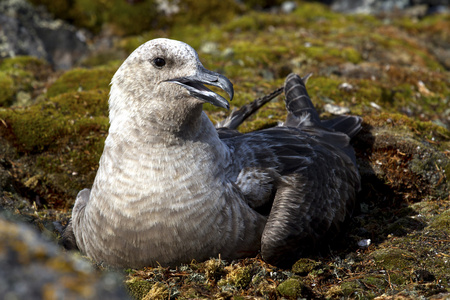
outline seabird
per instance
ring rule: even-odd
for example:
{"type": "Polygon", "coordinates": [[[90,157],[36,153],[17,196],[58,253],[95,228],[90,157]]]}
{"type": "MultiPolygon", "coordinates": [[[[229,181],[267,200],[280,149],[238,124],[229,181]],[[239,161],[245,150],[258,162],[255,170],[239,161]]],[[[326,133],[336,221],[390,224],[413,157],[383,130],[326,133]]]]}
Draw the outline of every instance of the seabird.
{"type": "Polygon", "coordinates": [[[288,114],[285,123],[279,126],[244,134],[239,133],[236,128],[248,115],[264,103],[257,101],[233,113],[216,129],[201,108],[205,102],[228,110],[229,104],[225,98],[204,86],[209,85],[219,87],[233,99],[233,85],[225,76],[205,69],[193,48],[183,42],[166,39],[154,39],[143,44],[128,57],[113,76],[109,100],[110,128],[92,188],[80,191],[75,202],[71,219],[62,237],[67,248],[75,247],[95,261],[119,267],[171,266],[196,260],[201,261],[220,255],[229,260],[256,255],[259,251],[265,261],[278,266],[287,266],[343,222],[349,213],[360,186],[360,178],[350,140],[361,129],[361,118],[354,116],[341,116],[331,120],[321,121],[308,95],[302,78],[292,73],[286,79],[284,89],[288,114]]]}

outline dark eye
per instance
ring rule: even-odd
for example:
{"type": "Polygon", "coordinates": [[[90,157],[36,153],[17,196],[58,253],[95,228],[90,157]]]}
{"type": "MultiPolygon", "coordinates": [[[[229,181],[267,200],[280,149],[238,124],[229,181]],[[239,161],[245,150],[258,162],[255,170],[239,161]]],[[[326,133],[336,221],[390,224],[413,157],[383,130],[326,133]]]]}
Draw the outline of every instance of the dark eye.
{"type": "Polygon", "coordinates": [[[153,58],[153,62],[156,67],[163,67],[166,63],[166,61],[162,58],[158,57],[154,59],[153,58]]]}

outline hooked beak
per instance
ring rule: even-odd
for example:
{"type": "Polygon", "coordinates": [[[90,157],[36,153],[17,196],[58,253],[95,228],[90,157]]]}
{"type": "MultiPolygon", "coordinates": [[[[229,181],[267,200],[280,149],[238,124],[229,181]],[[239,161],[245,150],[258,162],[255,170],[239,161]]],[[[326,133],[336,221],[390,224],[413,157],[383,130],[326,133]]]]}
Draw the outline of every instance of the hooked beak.
{"type": "Polygon", "coordinates": [[[208,70],[203,67],[204,66],[199,66],[195,75],[171,79],[166,82],[172,82],[178,84],[182,86],[188,90],[191,96],[212,104],[216,106],[224,108],[229,109],[229,102],[223,97],[207,88],[203,84],[215,86],[220,88],[226,92],[229,96],[231,101],[233,97],[234,93],[233,86],[229,79],[222,75],[208,70]]]}

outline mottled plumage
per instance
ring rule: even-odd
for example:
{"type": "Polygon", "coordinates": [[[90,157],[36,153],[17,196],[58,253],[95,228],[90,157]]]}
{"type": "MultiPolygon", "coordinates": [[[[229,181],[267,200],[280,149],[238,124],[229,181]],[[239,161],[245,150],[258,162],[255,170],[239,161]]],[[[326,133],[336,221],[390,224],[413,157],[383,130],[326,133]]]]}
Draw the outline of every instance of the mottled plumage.
{"type": "Polygon", "coordinates": [[[125,61],[113,77],[110,98],[110,129],[92,190],[82,190],[76,199],[71,222],[64,233],[67,246],[75,246],[92,258],[115,266],[134,267],[187,263],[194,259],[201,261],[220,254],[225,260],[255,255],[259,250],[266,261],[281,266],[287,266],[344,220],[351,209],[360,181],[350,140],[359,131],[361,121],[360,117],[346,116],[327,121],[321,121],[309,98],[303,80],[295,74],[288,75],[284,88],[288,115],[284,125],[241,135],[236,129],[244,119],[262,105],[265,101],[257,101],[235,112],[216,129],[202,111],[202,104],[208,102],[227,109],[228,103],[224,98],[205,88],[203,84],[215,85],[225,90],[233,98],[232,84],[223,76],[203,68],[195,51],[183,42],[157,38],[142,45],[125,61]]]}

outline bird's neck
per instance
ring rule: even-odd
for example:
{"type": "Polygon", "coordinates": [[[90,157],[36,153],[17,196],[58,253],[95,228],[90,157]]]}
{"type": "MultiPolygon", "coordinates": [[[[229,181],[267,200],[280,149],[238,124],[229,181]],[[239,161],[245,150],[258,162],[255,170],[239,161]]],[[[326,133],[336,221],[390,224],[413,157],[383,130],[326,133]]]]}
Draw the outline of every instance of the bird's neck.
{"type": "Polygon", "coordinates": [[[153,143],[160,141],[164,143],[172,142],[176,140],[182,141],[185,140],[195,140],[204,134],[205,129],[213,126],[204,113],[202,113],[202,105],[199,104],[174,107],[153,107],[151,112],[147,114],[129,109],[124,110],[110,114],[111,122],[109,133],[123,137],[131,142],[133,138],[137,141],[143,141],[153,143]]]}
{"type": "Polygon", "coordinates": [[[121,124],[126,127],[121,130],[115,130],[116,123],[112,122],[93,187],[91,199],[98,201],[113,201],[117,207],[110,210],[128,210],[134,208],[128,203],[140,203],[145,200],[160,204],[186,198],[198,199],[199,195],[205,199],[216,198],[221,195],[205,196],[216,193],[222,183],[223,162],[228,160],[229,150],[220,140],[216,130],[206,115],[200,110],[194,121],[191,119],[184,121],[184,126],[175,127],[163,120],[159,123],[142,120],[133,119],[121,124]],[[214,187],[204,191],[205,182],[214,187]],[[114,182],[114,178],[124,178],[120,183],[114,182]],[[161,131],[161,126],[166,131],[161,131]],[[114,191],[110,192],[113,185],[114,191]]]}
{"type": "Polygon", "coordinates": [[[152,114],[141,116],[142,123],[151,126],[158,134],[163,134],[184,139],[190,139],[195,138],[205,125],[202,116],[202,104],[197,104],[192,106],[187,105],[172,107],[165,107],[161,109],[157,108],[153,110],[152,114]]]}

